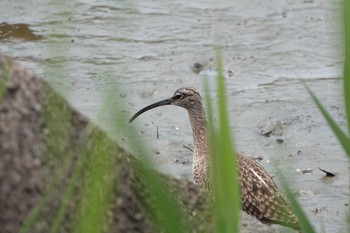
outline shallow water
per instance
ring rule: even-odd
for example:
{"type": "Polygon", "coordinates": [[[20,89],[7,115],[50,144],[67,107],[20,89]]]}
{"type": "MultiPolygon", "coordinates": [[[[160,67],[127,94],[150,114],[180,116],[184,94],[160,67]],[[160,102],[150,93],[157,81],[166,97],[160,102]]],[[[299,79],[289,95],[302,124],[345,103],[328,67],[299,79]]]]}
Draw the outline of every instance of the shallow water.
{"type": "MultiPolygon", "coordinates": [[[[345,126],[341,97],[342,47],[339,8],[336,1],[313,1],[291,0],[270,2],[266,1],[191,1],[177,0],[166,3],[162,1],[97,1],[89,0],[64,3],[39,0],[32,1],[2,0],[0,4],[0,23],[15,26],[5,30],[27,32],[0,34],[0,51],[19,59],[32,67],[67,97],[72,104],[97,122],[124,145],[135,140],[131,135],[122,134],[114,127],[120,123],[128,129],[130,125],[108,115],[108,109],[120,112],[127,118],[146,105],[171,96],[178,87],[193,86],[200,90],[205,76],[215,91],[215,44],[221,44],[229,99],[229,108],[236,145],[239,150],[249,155],[263,158],[262,165],[268,169],[272,175],[277,176],[274,164],[282,170],[308,215],[318,230],[324,224],[325,232],[346,232],[344,218],[349,198],[348,161],[332,133],[309,97],[299,80],[305,80],[340,124],[345,126]],[[324,175],[317,166],[338,174],[335,178],[324,180],[324,175]],[[203,66],[198,74],[192,71],[195,62],[203,66]],[[122,110],[120,103],[125,105],[126,111],[122,110]]],[[[142,141],[148,144],[154,162],[161,171],[191,179],[191,148],[192,138],[188,118],[184,109],[165,107],[145,113],[133,123],[142,141]]]]}

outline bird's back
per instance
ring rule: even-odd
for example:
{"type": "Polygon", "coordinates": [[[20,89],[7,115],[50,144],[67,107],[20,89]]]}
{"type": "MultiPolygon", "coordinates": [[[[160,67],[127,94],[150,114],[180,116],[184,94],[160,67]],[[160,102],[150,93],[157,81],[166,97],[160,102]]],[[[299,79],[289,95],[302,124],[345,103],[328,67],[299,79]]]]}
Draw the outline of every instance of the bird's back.
{"type": "Polygon", "coordinates": [[[242,196],[241,201],[243,210],[259,219],[260,220],[268,223],[284,225],[295,229],[299,229],[296,216],[294,214],[289,204],[283,196],[283,195],[279,190],[271,177],[264,168],[255,161],[242,155],[237,155],[237,159],[241,185],[241,194],[242,196]]]}

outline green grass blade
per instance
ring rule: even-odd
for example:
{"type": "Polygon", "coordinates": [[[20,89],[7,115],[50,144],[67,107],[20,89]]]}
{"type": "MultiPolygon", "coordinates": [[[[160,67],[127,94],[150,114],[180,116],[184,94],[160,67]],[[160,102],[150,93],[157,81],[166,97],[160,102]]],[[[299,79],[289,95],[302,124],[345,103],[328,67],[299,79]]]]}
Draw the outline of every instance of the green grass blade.
{"type": "Polygon", "coordinates": [[[5,94],[6,89],[8,80],[9,78],[9,74],[11,66],[11,61],[5,57],[3,65],[3,71],[0,78],[0,103],[1,103],[3,98],[5,94]]]}
{"type": "Polygon", "coordinates": [[[299,225],[302,231],[302,232],[309,233],[316,233],[316,232],[311,224],[303,210],[298,202],[289,188],[287,183],[284,177],[281,172],[282,171],[277,171],[281,174],[280,178],[282,185],[283,188],[286,194],[286,196],[290,203],[294,212],[297,217],[299,225]]]}
{"type": "Polygon", "coordinates": [[[307,85],[304,82],[304,85],[307,90],[315,103],[323,115],[329,125],[338,139],[340,143],[344,149],[347,155],[350,157],[350,139],[336,123],[334,120],[320,102],[307,85]]]}
{"type": "Polygon", "coordinates": [[[90,146],[87,147],[88,151],[83,154],[87,159],[86,167],[84,166],[86,177],[84,190],[81,197],[80,208],[78,219],[75,225],[75,232],[85,232],[87,233],[102,232],[108,229],[108,212],[110,209],[113,191],[116,183],[114,178],[115,170],[117,167],[115,155],[117,148],[116,144],[106,136],[104,132],[93,132],[93,140],[90,146]]]}
{"type": "MultiPolygon", "coordinates": [[[[131,141],[131,147],[135,149],[133,150],[142,153],[135,159],[134,168],[139,178],[138,192],[146,194],[143,200],[151,217],[152,217],[153,223],[159,227],[159,231],[167,233],[189,232],[191,226],[189,219],[181,208],[179,203],[175,196],[172,194],[164,180],[155,171],[146,153],[148,151],[139,138],[135,137],[131,141]]],[[[122,115],[122,111],[119,109],[126,109],[122,102],[118,102],[118,108],[110,109],[111,103],[107,104],[106,109],[112,111],[112,115],[115,123],[114,124],[115,130],[125,135],[137,135],[136,131],[132,126],[132,124],[128,124],[128,120],[122,115]]],[[[113,95],[106,99],[119,99],[117,98],[113,98],[113,95]]],[[[116,89],[113,93],[119,93],[116,89]]]]}
{"type": "Polygon", "coordinates": [[[78,166],[75,168],[72,176],[69,180],[67,186],[67,187],[63,195],[62,202],[61,200],[60,206],[53,220],[53,222],[51,228],[50,233],[54,233],[58,232],[61,226],[64,219],[64,217],[67,212],[69,203],[72,199],[73,194],[74,192],[74,188],[75,188],[77,184],[79,179],[78,179],[81,173],[82,169],[82,165],[81,161],[80,161],[78,166]]]}
{"type": "Polygon", "coordinates": [[[235,155],[234,148],[232,144],[231,130],[229,125],[226,96],[224,82],[224,78],[222,70],[221,55],[219,50],[217,50],[217,60],[218,78],[217,77],[219,108],[218,110],[219,122],[219,131],[213,136],[217,136],[214,140],[215,144],[214,149],[214,153],[211,157],[212,169],[212,184],[216,209],[216,232],[239,232],[239,221],[240,199],[238,181],[238,176],[235,155]]]}
{"type": "Polygon", "coordinates": [[[220,147],[222,149],[221,153],[224,157],[222,161],[222,179],[223,177],[225,187],[223,187],[224,197],[222,204],[226,206],[226,220],[228,224],[227,232],[239,232],[239,221],[240,199],[238,181],[238,177],[235,151],[234,147],[232,143],[231,130],[229,123],[227,106],[225,86],[224,85],[224,78],[222,69],[221,56],[219,52],[217,56],[218,66],[218,82],[219,102],[221,141],[222,143],[220,147]]]}
{"type": "MultiPolygon", "coordinates": [[[[177,232],[189,232],[190,224],[185,220],[187,219],[181,209],[174,197],[167,188],[167,186],[157,173],[153,169],[149,160],[146,154],[142,154],[139,159],[131,160],[138,178],[136,185],[146,207],[156,228],[164,232],[174,233],[177,232]]],[[[84,195],[81,210],[81,215],[76,225],[75,232],[101,232],[101,227],[107,225],[102,222],[106,222],[105,213],[107,213],[110,196],[109,196],[113,186],[112,179],[108,178],[108,173],[112,174],[113,167],[113,162],[110,161],[112,156],[109,152],[113,151],[113,146],[103,141],[99,140],[93,150],[92,156],[91,165],[91,170],[89,174],[93,175],[88,182],[87,188],[84,195]],[[87,209],[90,213],[85,213],[87,209]]],[[[116,124],[110,124],[117,131],[125,135],[136,134],[136,132],[129,133],[134,130],[122,114],[123,104],[118,102],[118,108],[111,108],[112,105],[111,100],[117,100],[114,95],[119,91],[114,91],[107,95],[99,112],[105,115],[110,114],[110,119],[115,119],[116,124]]],[[[132,147],[141,152],[147,151],[140,140],[132,140],[132,147]]]]}
{"type": "Polygon", "coordinates": [[[25,233],[29,232],[33,224],[36,222],[43,210],[46,206],[49,200],[53,193],[49,193],[51,194],[46,194],[39,202],[30,213],[27,218],[26,218],[24,223],[18,232],[19,233],[25,233]]]}
{"type": "MultiPolygon", "coordinates": [[[[136,159],[134,165],[138,177],[140,177],[138,186],[139,188],[138,192],[147,194],[143,198],[143,202],[144,202],[154,223],[160,231],[168,233],[188,232],[190,228],[190,224],[187,220],[185,213],[183,212],[174,196],[167,190],[167,186],[164,182],[154,170],[150,164],[142,159],[140,161],[136,159]]],[[[137,148],[141,148],[140,144],[137,142],[137,148]]],[[[143,149],[137,151],[145,151],[143,149]]],[[[148,155],[140,155],[143,157],[148,155]]]]}
{"type": "Polygon", "coordinates": [[[190,228],[190,223],[185,220],[185,215],[180,208],[177,201],[167,188],[164,182],[152,168],[147,166],[140,161],[136,160],[134,166],[137,170],[138,176],[143,178],[139,182],[142,187],[139,191],[140,192],[148,193],[148,195],[142,197],[145,199],[143,201],[146,205],[148,213],[152,218],[153,222],[156,226],[157,231],[162,232],[169,233],[184,232],[188,232],[190,228]]]}
{"type": "MultiPolygon", "coordinates": [[[[344,62],[343,75],[343,88],[344,94],[345,108],[347,120],[348,131],[348,135],[350,135],[350,1],[348,0],[343,0],[343,17],[344,39],[344,44],[345,52],[344,56],[345,58],[344,62]]],[[[350,211],[348,211],[346,218],[347,219],[348,227],[348,233],[350,229],[350,211]]],[[[350,155],[347,151],[348,156],[350,156],[350,155]]]]}
{"type": "Polygon", "coordinates": [[[350,1],[346,0],[343,0],[343,20],[344,34],[345,58],[343,72],[343,86],[345,105],[347,120],[348,132],[350,135],[350,1]]]}

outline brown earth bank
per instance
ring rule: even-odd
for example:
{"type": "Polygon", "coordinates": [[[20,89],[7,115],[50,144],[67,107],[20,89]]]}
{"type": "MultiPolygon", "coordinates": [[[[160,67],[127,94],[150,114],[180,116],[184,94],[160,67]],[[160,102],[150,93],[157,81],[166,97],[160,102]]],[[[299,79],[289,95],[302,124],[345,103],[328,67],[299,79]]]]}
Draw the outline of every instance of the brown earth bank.
{"type": "MultiPolygon", "coordinates": [[[[90,120],[75,110],[44,81],[36,76],[34,72],[18,62],[0,54],[0,222],[0,232],[12,233],[18,231],[25,226],[32,232],[49,232],[60,207],[69,182],[74,170],[81,158],[81,150],[88,151],[92,148],[97,138],[113,143],[114,152],[110,156],[116,158],[116,169],[113,175],[116,183],[109,215],[111,226],[107,232],[156,232],[160,230],[153,225],[146,211],[152,204],[145,192],[141,192],[142,176],[136,172],[134,165],[139,162],[110,139],[96,126],[92,126],[87,137],[86,130],[90,120]],[[30,216],[37,216],[33,224],[25,225],[30,216]],[[32,215],[39,205],[44,205],[38,215],[32,215]]],[[[160,179],[164,179],[194,225],[194,232],[212,232],[212,214],[208,209],[205,194],[198,189],[191,181],[165,176],[156,172],[160,179]]],[[[84,178],[88,173],[81,176],[81,183],[75,187],[62,221],[59,225],[58,232],[72,232],[79,196],[83,191],[84,178]]],[[[260,222],[254,218],[242,213],[241,232],[276,232],[273,228],[260,222]]]]}

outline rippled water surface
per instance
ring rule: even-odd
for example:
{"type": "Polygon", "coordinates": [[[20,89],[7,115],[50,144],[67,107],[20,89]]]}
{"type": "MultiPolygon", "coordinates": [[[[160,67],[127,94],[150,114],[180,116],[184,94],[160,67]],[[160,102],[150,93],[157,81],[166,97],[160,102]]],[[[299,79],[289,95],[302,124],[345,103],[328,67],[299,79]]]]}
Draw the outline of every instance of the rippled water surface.
{"type": "MultiPolygon", "coordinates": [[[[96,121],[124,146],[135,137],[121,134],[112,125],[122,125],[130,127],[126,120],[122,122],[109,116],[108,110],[113,109],[128,118],[144,106],[170,96],[180,87],[193,86],[202,91],[203,77],[207,78],[215,91],[215,45],[221,44],[230,105],[229,109],[238,150],[251,156],[262,157],[261,163],[272,175],[278,177],[273,164],[277,164],[286,175],[295,193],[318,230],[324,224],[325,232],[345,232],[345,209],[349,202],[348,163],[342,150],[307,94],[299,79],[305,79],[340,124],[345,127],[343,108],[341,103],[342,35],[338,2],[322,0],[250,1],[186,1],[182,0],[168,1],[101,1],[85,0],[68,2],[36,0],[31,1],[1,0],[0,5],[0,51],[23,61],[33,68],[63,94],[81,111],[96,121]],[[326,180],[317,166],[338,174],[335,178],[326,180]]],[[[153,159],[161,171],[191,179],[191,149],[192,138],[187,114],[182,108],[164,107],[146,113],[137,119],[134,124],[142,141],[148,144],[153,159]]]]}

